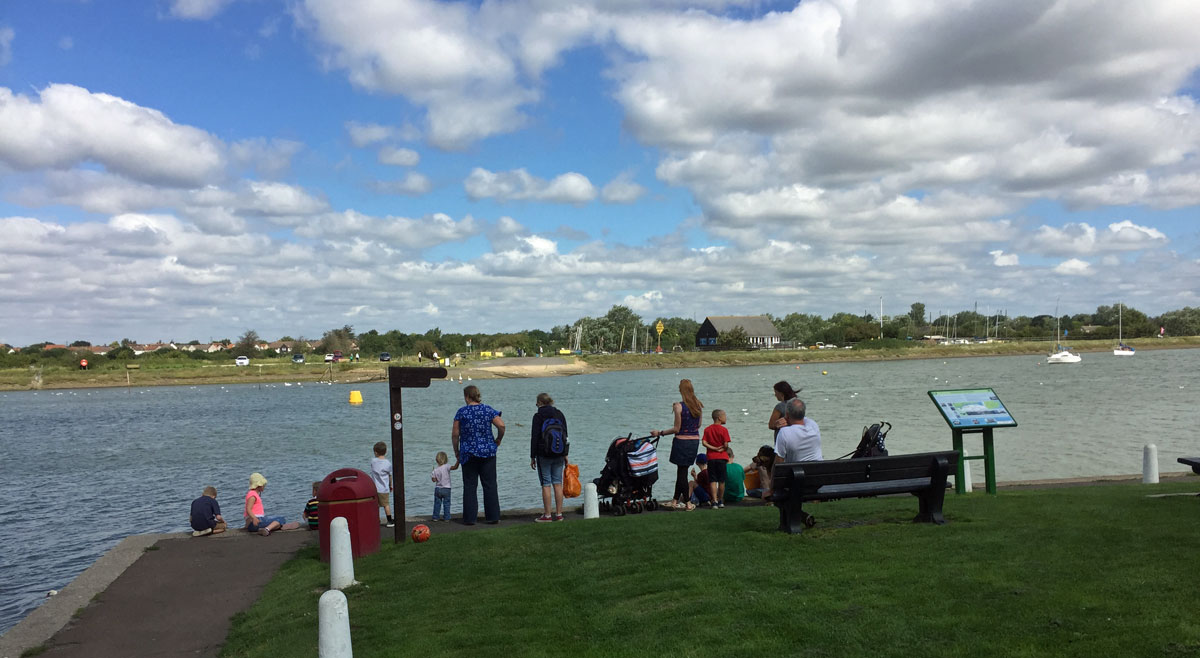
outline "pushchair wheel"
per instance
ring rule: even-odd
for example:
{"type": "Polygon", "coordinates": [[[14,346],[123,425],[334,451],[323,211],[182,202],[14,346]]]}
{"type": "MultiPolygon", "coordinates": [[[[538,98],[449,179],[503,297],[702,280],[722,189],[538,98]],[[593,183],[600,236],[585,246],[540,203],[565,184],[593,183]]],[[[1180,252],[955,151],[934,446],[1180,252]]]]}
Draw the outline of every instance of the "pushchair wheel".
{"type": "Polygon", "coordinates": [[[630,506],[631,513],[638,514],[642,512],[643,508],[642,503],[638,502],[633,502],[630,506]]]}
{"type": "Polygon", "coordinates": [[[626,513],[624,506],[614,505],[612,511],[615,516],[624,516],[626,513]]]}
{"type": "Polygon", "coordinates": [[[655,511],[658,507],[657,501],[652,499],[646,503],[646,509],[650,511],[655,511]]]}
{"type": "Polygon", "coordinates": [[[804,523],[805,527],[809,528],[813,528],[816,523],[816,517],[810,514],[806,514],[804,519],[804,523]]]}

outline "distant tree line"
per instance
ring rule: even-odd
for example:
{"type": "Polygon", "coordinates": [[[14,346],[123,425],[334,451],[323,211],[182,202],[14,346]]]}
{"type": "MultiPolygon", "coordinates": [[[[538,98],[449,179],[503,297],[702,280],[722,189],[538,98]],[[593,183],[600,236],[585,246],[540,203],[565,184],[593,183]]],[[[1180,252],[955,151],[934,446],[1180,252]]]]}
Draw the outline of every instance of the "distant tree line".
{"type": "MultiPolygon", "coordinates": [[[[651,351],[661,344],[664,351],[693,348],[700,321],[681,317],[644,318],[629,308],[618,304],[602,316],[581,318],[569,325],[502,333],[443,333],[437,327],[422,333],[371,330],[357,334],[350,325],[328,330],[310,349],[305,339],[285,336],[279,340],[293,343],[293,353],[352,353],[356,344],[358,353],[373,356],[386,351],[398,358],[420,353],[426,356],[494,351],[554,354],[563,349],[591,352],[613,352],[634,350],[651,351]],[[660,339],[654,328],[660,321],[664,328],[660,339]]],[[[880,338],[906,340],[934,335],[966,337],[1053,338],[1057,318],[1051,315],[1009,317],[1000,313],[984,314],[971,310],[933,316],[922,303],[914,303],[907,314],[880,318],[869,314],[835,313],[827,319],[815,314],[791,313],[781,317],[770,316],[786,343],[798,345],[855,343],[880,338]]],[[[1118,316],[1125,338],[1151,337],[1163,327],[1167,336],[1200,336],[1200,308],[1187,307],[1152,317],[1130,307],[1099,306],[1093,314],[1062,315],[1057,322],[1070,338],[1115,339],[1118,334],[1118,316]]],[[[113,342],[105,355],[83,355],[98,366],[138,359],[167,366],[180,360],[222,361],[241,355],[258,358],[279,356],[275,351],[256,348],[263,342],[255,330],[248,330],[235,342],[225,338],[215,342],[234,346],[215,352],[162,349],[135,357],[131,338],[113,342]]],[[[35,343],[11,354],[9,345],[0,350],[0,367],[25,367],[33,364],[75,366],[82,355],[71,348],[89,347],[88,341],[75,341],[67,348],[44,349],[50,342],[35,343]]],[[[720,336],[719,345],[733,349],[745,345],[747,336],[734,330],[720,336]]],[[[187,344],[201,346],[197,340],[187,344]]]]}

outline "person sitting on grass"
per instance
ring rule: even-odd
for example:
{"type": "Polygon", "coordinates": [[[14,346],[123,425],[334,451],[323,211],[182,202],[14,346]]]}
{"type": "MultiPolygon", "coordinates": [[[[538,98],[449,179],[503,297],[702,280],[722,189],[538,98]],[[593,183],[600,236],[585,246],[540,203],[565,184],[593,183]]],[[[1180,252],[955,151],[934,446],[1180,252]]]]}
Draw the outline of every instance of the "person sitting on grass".
{"type": "Polygon", "coordinates": [[[768,445],[762,445],[745,470],[745,477],[746,497],[759,498],[768,501],[770,496],[771,475],[775,459],[774,449],[768,445]]]}
{"type": "Polygon", "coordinates": [[[246,532],[256,532],[262,536],[267,536],[273,531],[283,529],[288,530],[298,528],[300,524],[295,522],[288,524],[283,516],[266,516],[262,495],[268,480],[260,473],[256,472],[251,474],[249,480],[250,488],[245,497],[244,516],[246,532]]]}
{"type": "Polygon", "coordinates": [[[321,483],[318,481],[312,483],[312,497],[307,501],[302,514],[309,530],[315,530],[319,529],[319,501],[317,497],[318,491],[321,483]]]}
{"type": "Polygon", "coordinates": [[[679,506],[678,509],[693,510],[700,505],[712,505],[712,498],[709,492],[710,479],[707,464],[707,455],[700,454],[695,457],[695,463],[699,468],[692,468],[690,474],[692,478],[688,483],[689,495],[689,500],[685,506],[679,506]]]}
{"type": "Polygon", "coordinates": [[[193,529],[192,537],[197,537],[212,534],[218,534],[226,531],[226,524],[221,514],[220,507],[216,499],[217,493],[216,487],[208,486],[203,489],[202,495],[191,503],[190,516],[190,524],[193,529]]]}
{"type": "Polygon", "coordinates": [[[730,460],[726,467],[725,490],[722,500],[723,503],[729,502],[734,503],[739,502],[745,497],[744,474],[743,468],[738,464],[733,462],[734,455],[732,450],[726,445],[726,451],[730,460]]]}

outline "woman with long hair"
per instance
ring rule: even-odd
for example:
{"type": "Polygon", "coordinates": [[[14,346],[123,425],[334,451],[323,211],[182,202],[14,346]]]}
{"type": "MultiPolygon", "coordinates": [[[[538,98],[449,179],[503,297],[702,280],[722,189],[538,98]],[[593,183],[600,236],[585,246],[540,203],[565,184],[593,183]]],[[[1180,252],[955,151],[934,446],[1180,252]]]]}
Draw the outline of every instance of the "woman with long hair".
{"type": "Polygon", "coordinates": [[[679,384],[680,401],[672,404],[674,422],[669,430],[652,430],[649,435],[656,437],[672,434],[673,438],[669,461],[677,467],[677,478],[672,499],[663,505],[675,509],[693,510],[694,506],[689,502],[688,481],[688,469],[695,461],[700,441],[700,422],[703,406],[696,396],[691,381],[683,378],[679,384]]]}
{"type": "Polygon", "coordinates": [[[777,435],[780,428],[785,427],[788,423],[785,412],[786,405],[788,401],[796,397],[800,390],[793,389],[791,385],[786,381],[780,381],[774,384],[774,391],[777,402],[768,421],[768,427],[777,435]]]}

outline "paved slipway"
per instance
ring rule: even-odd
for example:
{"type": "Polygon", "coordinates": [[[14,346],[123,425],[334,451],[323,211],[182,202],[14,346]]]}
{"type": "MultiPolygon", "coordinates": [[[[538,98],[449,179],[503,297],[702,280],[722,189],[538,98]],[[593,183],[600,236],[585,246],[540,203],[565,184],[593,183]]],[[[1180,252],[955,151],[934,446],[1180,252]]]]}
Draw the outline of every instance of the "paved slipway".
{"type": "MultiPolygon", "coordinates": [[[[294,530],[261,537],[238,531],[195,539],[186,533],[159,535],[136,535],[123,540],[61,592],[0,638],[0,658],[17,658],[27,649],[45,645],[43,656],[100,658],[115,657],[217,656],[227,635],[232,616],[251,607],[280,566],[303,547],[316,542],[316,532],[294,530]]],[[[1125,483],[1140,480],[1140,475],[1002,483],[1000,487],[1016,489],[1125,483]]],[[[468,527],[458,522],[434,523],[425,518],[409,517],[405,533],[418,523],[428,523],[435,534],[484,530],[498,526],[483,524],[468,527]]],[[[499,527],[529,524],[541,510],[505,510],[499,527]]],[[[566,522],[581,521],[581,509],[575,504],[566,522]]],[[[383,542],[392,541],[392,529],[381,528],[383,542]]],[[[753,498],[738,506],[763,505],[753,498]]],[[[1187,477],[1185,473],[1171,473],[1162,478],[1187,477]]]]}

